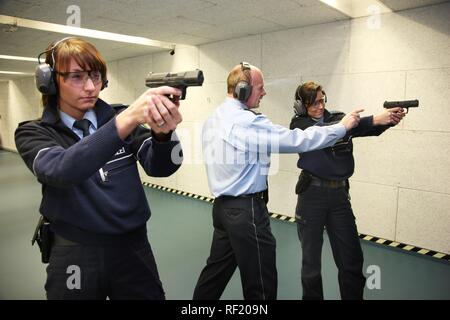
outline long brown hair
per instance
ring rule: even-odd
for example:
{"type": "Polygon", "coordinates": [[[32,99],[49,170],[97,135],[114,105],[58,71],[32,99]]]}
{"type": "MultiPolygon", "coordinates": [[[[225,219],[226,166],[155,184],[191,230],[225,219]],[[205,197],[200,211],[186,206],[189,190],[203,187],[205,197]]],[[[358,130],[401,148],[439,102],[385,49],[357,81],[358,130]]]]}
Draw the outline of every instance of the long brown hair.
{"type": "MultiPolygon", "coordinates": [[[[103,82],[107,80],[107,69],[105,61],[94,45],[80,38],[69,38],[59,43],[55,42],[49,45],[46,50],[46,57],[45,62],[51,66],[56,72],[68,72],[70,69],[71,58],[84,70],[96,70],[101,72],[103,82]]],[[[43,94],[42,96],[42,100],[44,107],[48,105],[50,97],[56,99],[56,96],[51,96],[43,94]]],[[[53,74],[56,86],[58,82],[58,77],[55,73],[54,76],[53,74]]]]}

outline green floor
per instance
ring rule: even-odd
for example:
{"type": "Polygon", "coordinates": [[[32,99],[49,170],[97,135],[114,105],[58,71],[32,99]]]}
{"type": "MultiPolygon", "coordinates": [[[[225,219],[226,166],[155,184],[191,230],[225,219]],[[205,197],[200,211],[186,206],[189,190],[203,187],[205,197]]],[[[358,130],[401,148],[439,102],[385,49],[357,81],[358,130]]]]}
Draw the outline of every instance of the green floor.
{"type": "MultiPolygon", "coordinates": [[[[0,150],[0,299],[44,299],[45,265],[41,263],[37,247],[31,247],[30,241],[38,216],[37,212],[40,200],[40,187],[17,154],[0,150]]],[[[152,210],[152,217],[149,223],[149,237],[155,254],[167,299],[190,299],[197,279],[208,255],[212,232],[211,204],[161,191],[145,188],[152,210]]],[[[365,258],[365,270],[375,265],[380,269],[380,289],[366,289],[365,294],[366,299],[450,299],[450,263],[421,255],[362,241],[365,258]]],[[[299,272],[301,255],[295,224],[272,219],[271,224],[277,243],[277,257],[279,284],[278,295],[279,299],[299,299],[301,295],[299,272]]],[[[323,276],[325,299],[339,299],[339,292],[337,280],[337,270],[334,264],[328,240],[325,235],[323,255],[323,276]]],[[[237,271],[223,295],[222,299],[242,299],[242,295],[239,276],[237,271]]]]}

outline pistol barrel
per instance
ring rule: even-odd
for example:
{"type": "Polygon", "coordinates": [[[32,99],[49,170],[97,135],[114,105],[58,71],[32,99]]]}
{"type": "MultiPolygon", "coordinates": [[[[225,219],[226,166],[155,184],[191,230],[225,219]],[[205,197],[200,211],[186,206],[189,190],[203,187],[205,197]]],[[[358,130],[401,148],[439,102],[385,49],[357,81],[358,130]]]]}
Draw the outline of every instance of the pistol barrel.
{"type": "Polygon", "coordinates": [[[415,99],[417,100],[394,101],[385,101],[383,105],[383,107],[388,109],[398,107],[407,108],[418,107],[419,105],[419,100],[415,99]]]}

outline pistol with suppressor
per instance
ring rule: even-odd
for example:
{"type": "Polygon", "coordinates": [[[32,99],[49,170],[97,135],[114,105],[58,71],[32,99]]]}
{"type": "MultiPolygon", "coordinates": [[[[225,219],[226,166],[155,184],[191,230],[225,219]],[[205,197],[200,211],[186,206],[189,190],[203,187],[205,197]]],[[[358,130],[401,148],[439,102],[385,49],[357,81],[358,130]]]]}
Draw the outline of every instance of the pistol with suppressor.
{"type": "Polygon", "coordinates": [[[204,79],[203,73],[200,69],[195,69],[197,70],[174,73],[149,73],[145,81],[145,85],[151,88],[163,86],[168,86],[180,89],[182,90],[182,96],[178,99],[182,100],[186,98],[186,91],[187,87],[192,86],[202,86],[204,79]]]}

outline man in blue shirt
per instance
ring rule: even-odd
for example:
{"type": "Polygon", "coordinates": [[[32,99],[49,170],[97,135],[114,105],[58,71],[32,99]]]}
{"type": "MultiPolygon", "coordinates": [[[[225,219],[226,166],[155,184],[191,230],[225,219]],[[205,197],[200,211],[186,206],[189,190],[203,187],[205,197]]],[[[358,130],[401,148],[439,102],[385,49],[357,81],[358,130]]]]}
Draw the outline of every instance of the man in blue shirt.
{"type": "MultiPolygon", "coordinates": [[[[65,38],[49,46],[45,52],[47,65],[40,65],[36,75],[37,85],[42,94],[44,109],[41,119],[21,123],[15,133],[15,142],[20,155],[42,186],[42,198],[40,211],[46,222],[41,228],[42,248],[51,248],[45,288],[48,299],[165,299],[164,293],[150,245],[147,238],[146,223],[150,216],[150,210],[140,179],[136,162],[140,162],[147,175],[159,177],[170,176],[181,165],[180,156],[173,160],[172,155],[182,151],[173,131],[182,120],[178,110],[179,104],[168,99],[166,95],[181,95],[180,89],[165,87],[149,89],[127,108],[117,111],[99,98],[99,93],[107,84],[105,61],[93,45],[81,39],[65,38]],[[149,124],[149,130],[141,124],[149,124]]],[[[42,262],[48,262],[46,254],[42,262]]]]}
{"type": "Polygon", "coordinates": [[[252,110],[258,108],[261,100],[265,94],[263,75],[258,68],[243,62],[232,69],[227,80],[227,98],[208,119],[204,125],[202,139],[204,156],[210,189],[216,198],[213,207],[213,219],[214,231],[210,254],[206,265],[200,275],[194,293],[193,299],[219,299],[236,268],[239,267],[245,299],[277,299],[277,274],[275,258],[275,240],[271,232],[267,205],[267,176],[270,165],[270,153],[295,153],[308,151],[330,146],[345,135],[347,131],[358,124],[360,110],[350,113],[337,124],[324,128],[315,127],[304,131],[298,129],[292,130],[274,124],[265,116],[252,110]]]}

